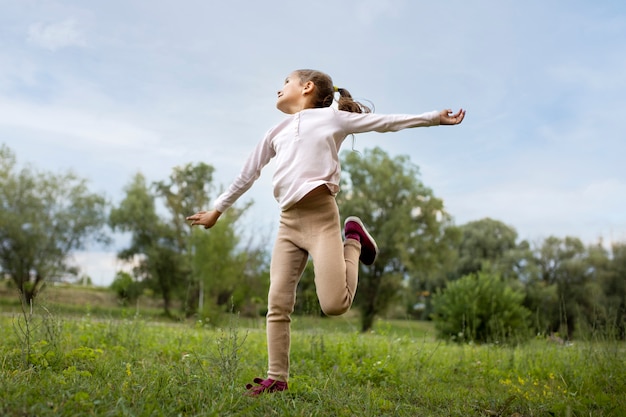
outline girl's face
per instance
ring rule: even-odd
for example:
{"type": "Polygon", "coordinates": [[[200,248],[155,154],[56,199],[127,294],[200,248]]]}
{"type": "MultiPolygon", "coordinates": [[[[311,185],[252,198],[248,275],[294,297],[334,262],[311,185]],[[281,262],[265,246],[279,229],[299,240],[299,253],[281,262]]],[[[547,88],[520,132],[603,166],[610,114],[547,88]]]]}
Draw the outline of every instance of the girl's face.
{"type": "Polygon", "coordinates": [[[294,114],[308,106],[309,96],[313,86],[312,82],[302,83],[298,74],[294,72],[286,78],[282,89],[277,92],[278,95],[277,100],[276,107],[281,111],[288,114],[294,114]]]}

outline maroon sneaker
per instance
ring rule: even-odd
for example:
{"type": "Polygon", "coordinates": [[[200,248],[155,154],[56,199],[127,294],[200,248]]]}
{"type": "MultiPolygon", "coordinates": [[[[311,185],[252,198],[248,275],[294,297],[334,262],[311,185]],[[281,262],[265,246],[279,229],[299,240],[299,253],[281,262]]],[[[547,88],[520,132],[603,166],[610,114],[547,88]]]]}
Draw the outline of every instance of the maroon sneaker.
{"type": "Polygon", "coordinates": [[[376,259],[379,252],[377,245],[373,238],[367,231],[359,217],[351,216],[344,221],[344,236],[347,238],[352,238],[357,235],[362,247],[361,248],[360,260],[366,265],[372,265],[376,259]]]}
{"type": "Polygon", "coordinates": [[[264,393],[271,393],[281,391],[285,391],[289,388],[287,382],[268,379],[254,378],[253,382],[259,385],[247,384],[246,387],[247,391],[244,395],[251,396],[258,396],[264,393]]]}

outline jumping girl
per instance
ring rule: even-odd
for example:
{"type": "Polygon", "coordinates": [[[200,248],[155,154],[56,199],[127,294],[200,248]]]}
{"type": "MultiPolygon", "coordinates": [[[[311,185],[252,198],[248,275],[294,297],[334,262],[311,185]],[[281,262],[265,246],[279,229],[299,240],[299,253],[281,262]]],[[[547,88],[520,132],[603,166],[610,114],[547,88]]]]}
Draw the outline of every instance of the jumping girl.
{"type": "Polygon", "coordinates": [[[380,115],[371,113],[369,108],[354,100],[347,90],[333,86],[332,78],[324,73],[309,69],[293,71],[286,79],[283,87],[278,93],[276,108],[291,116],[269,130],[248,158],[238,176],[224,193],[218,197],[212,211],[201,211],[186,218],[191,224],[211,228],[223,212],[233,205],[238,198],[251,187],[270,160],[276,157],[276,167],[273,179],[274,195],[281,208],[280,223],[271,259],[267,322],[268,371],[266,379],[254,378],[255,385],[247,384],[247,394],[255,396],[267,392],[285,391],[288,387],[290,340],[290,316],[294,309],[297,285],[310,255],[313,261],[316,290],[321,308],[326,315],[340,315],[348,311],[351,306],[357,289],[359,260],[368,266],[374,262],[378,253],[378,246],[359,218],[351,216],[344,221],[343,239],[338,209],[335,199],[340,183],[339,149],[347,136],[370,131],[389,132],[416,127],[460,124],[466,113],[462,109],[453,114],[449,109],[416,115],[380,115]],[[338,93],[337,108],[331,107],[338,93]]]}

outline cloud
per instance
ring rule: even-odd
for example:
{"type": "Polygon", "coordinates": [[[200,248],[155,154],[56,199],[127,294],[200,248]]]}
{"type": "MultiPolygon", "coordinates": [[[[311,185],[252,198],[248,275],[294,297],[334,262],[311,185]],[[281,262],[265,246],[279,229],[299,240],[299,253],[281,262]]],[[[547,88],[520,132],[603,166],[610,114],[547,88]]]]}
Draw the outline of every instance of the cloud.
{"type": "Polygon", "coordinates": [[[35,45],[51,51],[55,51],[62,48],[73,46],[77,46],[81,47],[87,45],[76,23],[73,19],[67,19],[59,22],[46,24],[41,22],[33,23],[28,30],[28,42],[35,45]]]}
{"type": "Polygon", "coordinates": [[[78,147],[88,144],[103,147],[125,148],[131,150],[137,150],[156,146],[159,141],[159,134],[123,120],[111,114],[107,115],[98,114],[93,111],[67,107],[43,105],[12,100],[0,100],[0,126],[12,126],[24,129],[34,129],[49,134],[42,137],[60,137],[78,147]]]}

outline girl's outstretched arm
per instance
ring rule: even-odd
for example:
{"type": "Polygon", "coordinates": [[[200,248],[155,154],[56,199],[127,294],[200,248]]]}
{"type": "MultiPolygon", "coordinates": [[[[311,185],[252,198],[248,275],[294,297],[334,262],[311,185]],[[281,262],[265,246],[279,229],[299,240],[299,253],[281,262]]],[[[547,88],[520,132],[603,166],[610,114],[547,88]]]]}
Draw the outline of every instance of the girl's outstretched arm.
{"type": "Polygon", "coordinates": [[[453,125],[460,124],[464,118],[465,114],[465,110],[461,109],[456,113],[453,114],[451,109],[445,109],[440,112],[440,125],[453,125]]]}
{"type": "Polygon", "coordinates": [[[217,210],[212,210],[210,211],[201,211],[193,215],[187,217],[186,220],[192,222],[190,226],[198,225],[202,226],[206,229],[213,227],[222,213],[217,210]]]}

